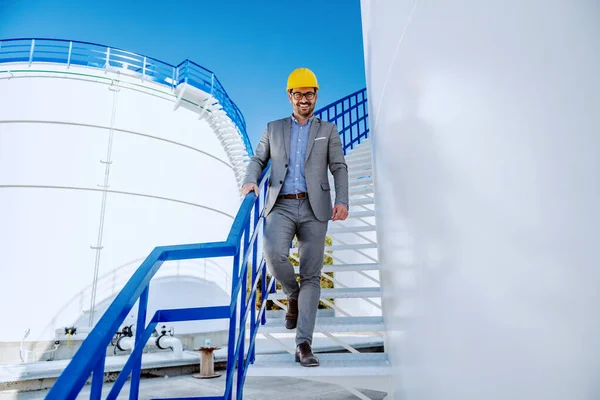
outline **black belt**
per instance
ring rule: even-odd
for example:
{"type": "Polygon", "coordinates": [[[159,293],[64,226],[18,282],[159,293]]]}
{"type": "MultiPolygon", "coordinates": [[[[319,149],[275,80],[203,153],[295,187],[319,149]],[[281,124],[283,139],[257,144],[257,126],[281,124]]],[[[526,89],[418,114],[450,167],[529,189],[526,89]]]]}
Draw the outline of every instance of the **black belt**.
{"type": "Polygon", "coordinates": [[[308,193],[304,192],[300,193],[294,194],[288,194],[280,195],[277,197],[284,199],[304,199],[308,197],[308,193]]]}

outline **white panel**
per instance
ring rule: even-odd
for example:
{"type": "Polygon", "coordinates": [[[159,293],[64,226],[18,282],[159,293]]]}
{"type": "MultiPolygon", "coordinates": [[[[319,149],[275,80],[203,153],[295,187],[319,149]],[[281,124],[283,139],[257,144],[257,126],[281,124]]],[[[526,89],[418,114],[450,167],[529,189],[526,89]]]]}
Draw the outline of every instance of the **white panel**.
{"type": "MultiPolygon", "coordinates": [[[[2,261],[0,285],[0,301],[5,328],[0,337],[1,341],[19,341],[27,328],[31,329],[31,339],[37,339],[43,329],[68,299],[92,281],[95,254],[89,247],[95,242],[99,215],[100,193],[31,189],[0,189],[0,229],[2,261]]],[[[54,332],[50,332],[47,338],[51,339],[54,332]]]]}
{"type": "Polygon", "coordinates": [[[388,350],[396,368],[410,361],[411,372],[396,380],[399,399],[578,399],[598,397],[600,366],[600,329],[598,319],[600,271],[597,267],[600,176],[600,92],[598,40],[600,33],[598,2],[484,1],[434,1],[362,0],[363,26],[372,131],[374,135],[377,221],[388,350]],[[419,276],[421,297],[416,299],[423,318],[408,327],[405,342],[402,335],[407,326],[401,318],[415,297],[407,291],[410,274],[419,276]]]}
{"type": "Polygon", "coordinates": [[[237,186],[233,170],[227,165],[207,155],[179,146],[144,137],[122,133],[117,133],[114,137],[110,181],[111,189],[121,191],[136,192],[171,198],[196,203],[221,210],[230,210],[239,204],[239,196],[225,196],[221,193],[231,193],[235,191],[237,186]]]}
{"type": "MultiPolygon", "coordinates": [[[[0,121],[9,120],[55,121],[79,123],[83,123],[92,125],[109,126],[111,121],[113,92],[109,90],[106,84],[73,79],[62,79],[56,78],[15,78],[2,80],[2,107],[0,107],[0,121]]],[[[57,75],[63,78],[68,76],[57,75]]]]}
{"type": "MultiPolygon", "coordinates": [[[[106,218],[104,233],[105,248],[101,254],[103,259],[101,273],[139,257],[145,257],[156,246],[196,243],[211,241],[224,241],[234,219],[205,209],[181,204],[170,203],[163,200],[124,196],[117,194],[109,194],[107,201],[106,218]]],[[[235,215],[237,210],[230,210],[231,215],[235,215]]]]}
{"type": "Polygon", "coordinates": [[[106,140],[98,129],[65,125],[21,123],[17,124],[4,124],[0,122],[0,185],[14,184],[31,185],[76,186],[94,188],[103,181],[104,167],[100,162],[106,155],[106,140]]]}

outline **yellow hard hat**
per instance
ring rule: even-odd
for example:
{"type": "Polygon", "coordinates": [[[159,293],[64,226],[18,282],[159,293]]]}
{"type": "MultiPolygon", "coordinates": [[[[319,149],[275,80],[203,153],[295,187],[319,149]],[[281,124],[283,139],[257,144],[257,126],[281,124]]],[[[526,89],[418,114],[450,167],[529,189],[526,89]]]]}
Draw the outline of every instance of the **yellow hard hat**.
{"type": "Polygon", "coordinates": [[[297,88],[304,87],[315,87],[318,91],[319,87],[316,76],[312,71],[306,68],[298,68],[291,73],[288,78],[286,91],[297,88]]]}

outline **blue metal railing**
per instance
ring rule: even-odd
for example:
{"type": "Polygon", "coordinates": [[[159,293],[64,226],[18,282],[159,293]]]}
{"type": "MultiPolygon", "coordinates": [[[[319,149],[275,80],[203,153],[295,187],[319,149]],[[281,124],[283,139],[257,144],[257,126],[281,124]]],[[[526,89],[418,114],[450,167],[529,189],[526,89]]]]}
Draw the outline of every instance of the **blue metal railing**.
{"type": "MultiPolygon", "coordinates": [[[[115,334],[134,305],[139,300],[134,348],[107,397],[115,400],[130,375],[130,400],[138,399],[142,351],[158,323],[215,319],[229,319],[229,335],[227,352],[226,384],[223,396],[211,397],[194,397],[194,399],[215,399],[232,400],[234,391],[233,380],[237,363],[236,399],[241,399],[246,375],[249,365],[254,362],[256,338],[260,325],[266,323],[266,307],[269,293],[275,291],[275,282],[272,277],[267,284],[266,264],[258,245],[259,232],[264,219],[262,214],[268,183],[269,168],[265,168],[260,179],[260,196],[256,197],[253,193],[248,194],[241,205],[225,242],[159,247],[155,248],[133,275],[84,341],[81,347],[51,389],[46,399],[62,400],[75,398],[91,374],[92,376],[90,399],[97,400],[101,398],[106,350],[115,334]],[[146,314],[150,282],[164,261],[219,257],[233,256],[231,301],[229,305],[167,310],[157,310],[146,327],[146,314]],[[262,296],[261,306],[257,312],[257,286],[260,279],[262,296]],[[249,317],[250,322],[248,350],[245,347],[246,325],[249,317]],[[247,268],[251,268],[250,282],[247,268]]],[[[366,90],[365,88],[314,112],[318,117],[337,124],[346,153],[369,135],[366,90]]]]}
{"type": "Polygon", "coordinates": [[[369,132],[368,113],[367,90],[364,88],[322,108],[317,110],[314,114],[319,118],[336,124],[341,137],[343,146],[345,153],[353,148],[363,140],[368,137],[369,132]]]}
{"type": "Polygon", "coordinates": [[[150,81],[173,88],[181,83],[185,82],[212,95],[239,130],[241,136],[249,155],[253,155],[253,149],[247,134],[245,120],[240,110],[228,95],[225,89],[213,72],[189,60],[184,61],[176,66],[164,62],[156,59],[115,48],[92,43],[54,39],[19,39],[0,40],[0,63],[55,63],[82,66],[108,70],[115,69],[121,73],[140,77],[140,79],[150,81]]]}
{"type": "Polygon", "coordinates": [[[236,399],[241,399],[246,373],[255,356],[255,340],[259,325],[266,323],[266,296],[275,289],[274,278],[267,283],[266,266],[257,242],[263,217],[260,213],[264,206],[264,200],[268,184],[268,168],[262,174],[260,187],[262,196],[257,197],[252,193],[246,196],[240,207],[226,241],[209,243],[158,247],[154,249],[129,280],[85,340],[69,364],[52,387],[46,399],[59,400],[74,399],[92,374],[90,398],[96,400],[101,398],[106,350],[115,334],[139,298],[134,348],[106,399],[115,399],[131,374],[130,399],[138,399],[142,352],[158,323],[219,319],[230,319],[227,361],[226,386],[223,397],[206,397],[206,399],[232,399],[234,371],[237,363],[236,399]],[[233,256],[233,266],[231,300],[228,305],[180,309],[158,310],[146,325],[146,315],[150,281],[165,261],[221,257],[233,256]],[[263,298],[257,315],[257,287],[260,277],[263,298]],[[249,349],[245,348],[246,325],[250,316],[249,349]],[[251,279],[248,283],[250,267],[251,279]]]}

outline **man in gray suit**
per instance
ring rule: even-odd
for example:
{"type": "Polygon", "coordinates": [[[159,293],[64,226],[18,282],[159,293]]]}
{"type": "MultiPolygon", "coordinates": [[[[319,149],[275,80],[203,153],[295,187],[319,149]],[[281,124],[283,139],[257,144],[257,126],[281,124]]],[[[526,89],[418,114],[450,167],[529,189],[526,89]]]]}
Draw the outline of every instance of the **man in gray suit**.
{"type": "Polygon", "coordinates": [[[348,215],[348,173],[341,141],[335,124],[320,120],[313,115],[319,88],[316,76],[307,68],[299,68],[290,74],[287,87],[288,97],[293,109],[293,116],[268,123],[254,155],[248,165],[242,188],[243,196],[254,190],[258,196],[257,180],[270,159],[271,172],[264,212],[266,217],[264,228],[264,253],[267,264],[272,274],[280,283],[288,299],[288,310],[286,314],[286,328],[296,330],[296,360],[303,366],[319,366],[319,361],[312,351],[312,340],[321,290],[320,281],[328,220],[345,220],[348,215]],[[295,235],[298,239],[300,263],[299,267],[300,281],[298,285],[293,267],[288,258],[290,245],[295,235]],[[335,191],[335,203],[332,207],[330,186],[327,173],[328,167],[334,177],[335,191]]]}

